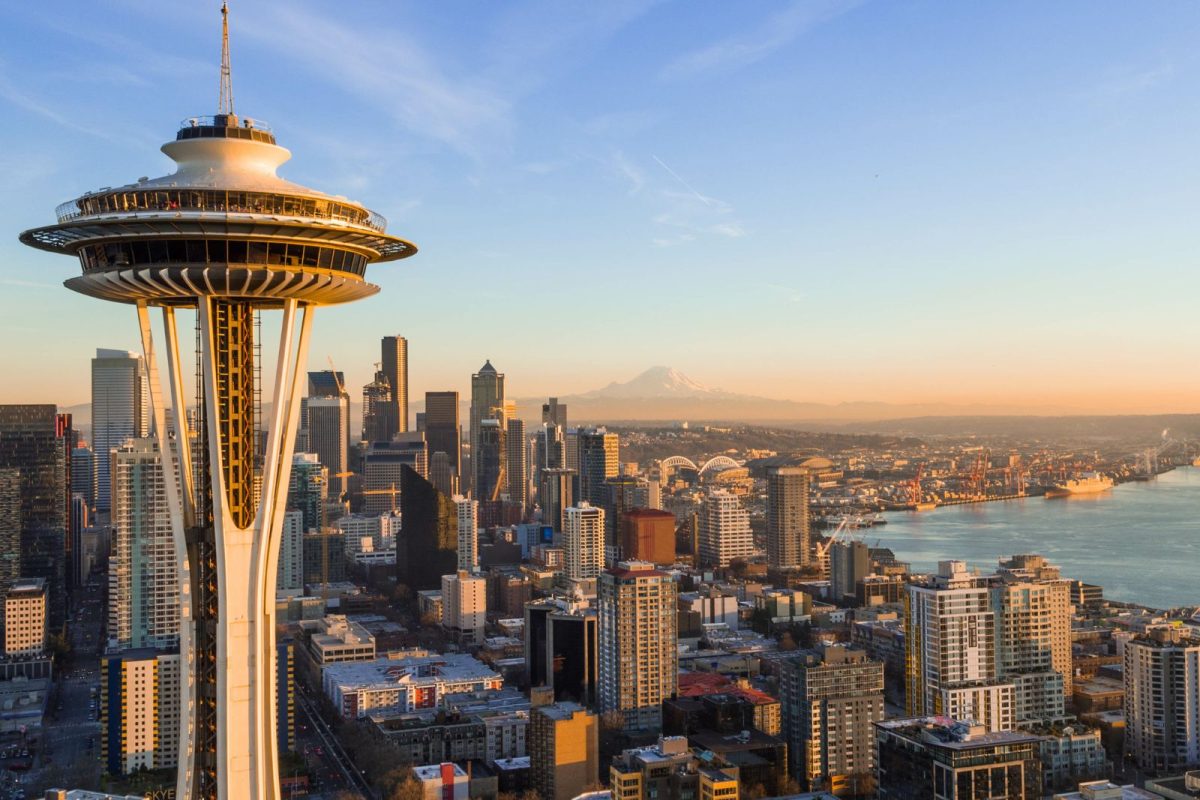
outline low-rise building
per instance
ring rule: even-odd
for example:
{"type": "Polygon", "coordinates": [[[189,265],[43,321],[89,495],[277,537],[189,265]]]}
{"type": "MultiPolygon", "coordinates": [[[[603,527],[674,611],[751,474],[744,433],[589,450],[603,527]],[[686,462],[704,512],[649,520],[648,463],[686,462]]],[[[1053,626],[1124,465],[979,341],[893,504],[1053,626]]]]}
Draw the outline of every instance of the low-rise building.
{"type": "Polygon", "coordinates": [[[599,721],[595,715],[577,703],[555,703],[534,708],[531,713],[527,744],[529,753],[532,785],[542,800],[569,800],[599,784],[599,721]]]}
{"type": "Polygon", "coordinates": [[[685,737],[660,737],[657,744],[645,747],[628,749],[614,758],[609,770],[609,779],[613,800],[738,800],[739,794],[738,772],[736,767],[711,765],[693,755],[685,737]]]}
{"type": "Polygon", "coordinates": [[[416,766],[412,768],[413,777],[420,784],[423,794],[424,800],[468,800],[470,778],[463,768],[452,762],[443,762],[438,764],[416,766]]]}
{"type": "Polygon", "coordinates": [[[503,681],[501,676],[469,654],[432,654],[418,650],[396,653],[367,662],[347,662],[326,666],[322,676],[322,689],[340,715],[349,719],[381,714],[397,714],[434,708],[447,694],[501,689],[503,681]]]}

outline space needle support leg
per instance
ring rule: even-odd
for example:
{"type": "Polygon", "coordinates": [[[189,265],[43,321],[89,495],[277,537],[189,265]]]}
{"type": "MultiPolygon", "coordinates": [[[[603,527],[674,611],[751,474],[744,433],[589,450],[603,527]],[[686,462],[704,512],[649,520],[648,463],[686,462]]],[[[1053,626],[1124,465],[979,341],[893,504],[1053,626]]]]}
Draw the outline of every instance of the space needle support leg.
{"type": "Polygon", "coordinates": [[[181,398],[176,385],[180,378],[178,371],[178,345],[172,309],[163,309],[167,343],[169,376],[171,380],[175,437],[174,443],[169,437],[163,395],[148,308],[144,301],[138,301],[137,311],[150,394],[150,400],[156,440],[163,470],[163,481],[177,571],[177,590],[180,596],[179,645],[180,651],[177,797],[186,798],[191,797],[191,736],[194,682],[190,666],[192,617],[192,596],[186,552],[185,533],[192,508],[189,439],[181,398]]]}
{"type": "Polygon", "coordinates": [[[258,660],[257,688],[258,717],[266,723],[260,726],[256,745],[262,755],[260,769],[268,785],[264,785],[264,798],[278,797],[278,766],[277,719],[291,714],[288,697],[279,695],[275,633],[276,582],[283,521],[300,407],[300,400],[312,319],[312,307],[290,299],[284,302],[280,341],[273,390],[273,407],[267,425],[267,442],[263,468],[261,500],[255,523],[257,530],[253,560],[253,592],[260,622],[256,627],[256,647],[261,656],[258,660]],[[295,336],[297,311],[301,314],[300,332],[295,336]]]}

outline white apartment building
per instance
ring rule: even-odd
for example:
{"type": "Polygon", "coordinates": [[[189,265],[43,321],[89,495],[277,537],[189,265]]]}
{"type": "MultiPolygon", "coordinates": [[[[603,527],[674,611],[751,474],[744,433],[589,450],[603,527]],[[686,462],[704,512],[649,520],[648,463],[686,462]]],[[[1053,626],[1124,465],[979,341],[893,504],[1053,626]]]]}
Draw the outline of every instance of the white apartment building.
{"type": "Polygon", "coordinates": [[[728,567],[733,560],[752,556],[754,550],[749,514],[737,496],[725,490],[716,489],[710,491],[702,502],[699,517],[698,544],[700,563],[705,566],[728,567]]]}

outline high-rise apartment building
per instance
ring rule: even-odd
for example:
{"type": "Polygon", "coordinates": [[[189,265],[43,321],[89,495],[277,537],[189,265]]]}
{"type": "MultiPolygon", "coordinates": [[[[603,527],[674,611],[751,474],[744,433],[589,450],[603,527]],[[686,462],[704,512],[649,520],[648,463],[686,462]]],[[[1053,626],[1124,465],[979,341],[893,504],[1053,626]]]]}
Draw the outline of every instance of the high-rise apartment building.
{"type": "Polygon", "coordinates": [[[527,744],[530,760],[530,774],[532,787],[543,800],[570,800],[581,795],[599,783],[599,719],[580,704],[565,702],[535,707],[531,710],[527,744]]]}
{"type": "Polygon", "coordinates": [[[672,513],[650,508],[634,508],[623,513],[621,520],[619,542],[622,559],[644,561],[662,565],[675,564],[675,518],[672,513]]]}
{"type": "Polygon", "coordinates": [[[442,605],[442,626],[461,643],[469,645],[482,644],[485,631],[487,607],[487,578],[462,570],[441,577],[442,605]]]}
{"type": "Polygon", "coordinates": [[[868,545],[864,542],[856,541],[839,541],[832,545],[829,552],[831,589],[832,599],[835,603],[851,602],[855,597],[857,583],[871,573],[871,565],[868,545]]]}
{"type": "Polygon", "coordinates": [[[828,645],[815,650],[802,652],[781,663],[780,695],[784,735],[787,740],[791,774],[804,782],[808,789],[829,791],[839,795],[867,793],[874,770],[874,723],[884,720],[884,664],[868,658],[864,651],[839,645],[828,645]]]}
{"type": "Polygon", "coordinates": [[[578,499],[586,501],[597,507],[604,508],[609,500],[606,480],[619,475],[619,436],[602,428],[581,430],[578,435],[578,464],[579,476],[578,499]]]}
{"type": "Polygon", "coordinates": [[[329,470],[321,461],[317,453],[295,453],[293,459],[286,504],[287,509],[300,511],[302,515],[302,531],[318,530],[326,526],[326,506],[328,499],[329,470]]]}
{"type": "Polygon", "coordinates": [[[565,510],[575,504],[574,488],[577,476],[574,470],[562,468],[551,468],[542,471],[539,492],[539,502],[541,506],[543,523],[551,526],[556,531],[565,531],[565,510]]]}
{"type": "Polygon", "coordinates": [[[459,493],[459,476],[453,468],[448,455],[443,450],[431,453],[428,480],[443,494],[452,495],[459,493]]]}
{"type": "Polygon", "coordinates": [[[305,403],[307,439],[307,450],[317,455],[319,462],[329,470],[329,480],[335,497],[342,497],[348,488],[350,425],[350,400],[342,382],[341,373],[324,371],[309,373],[309,395],[305,403]]]}
{"type": "Polygon", "coordinates": [[[385,416],[385,428],[389,439],[396,434],[409,431],[409,408],[408,343],[406,338],[397,335],[383,337],[381,341],[381,371],[388,380],[391,393],[389,410],[385,416]]]}
{"type": "Polygon", "coordinates": [[[940,561],[938,573],[923,583],[909,583],[905,600],[906,704],[911,716],[947,716],[960,721],[974,720],[992,731],[1011,730],[1015,722],[1015,692],[1013,684],[999,679],[996,656],[996,625],[987,578],[969,573],[961,561],[940,561]]]}
{"type": "Polygon", "coordinates": [[[1003,561],[990,587],[997,632],[996,649],[998,678],[1014,684],[1015,700],[1015,717],[1018,722],[1058,722],[1065,719],[1065,700],[1072,692],[1071,626],[1074,610],[1070,596],[1071,582],[1060,577],[1059,568],[1048,564],[1042,556],[1025,554],[1003,561]]]}
{"type": "Polygon", "coordinates": [[[277,570],[276,595],[292,596],[301,594],[304,589],[304,574],[303,548],[305,531],[303,513],[296,510],[288,510],[284,516],[277,570]]]}
{"type": "Polygon", "coordinates": [[[459,411],[459,393],[455,391],[425,392],[425,431],[428,448],[431,458],[439,452],[445,453],[449,461],[452,472],[456,479],[461,473],[461,446],[462,434],[459,411]]]}
{"type": "Polygon", "coordinates": [[[605,515],[603,509],[594,507],[582,500],[578,505],[567,508],[564,512],[564,525],[562,535],[562,544],[565,554],[565,576],[571,580],[582,580],[595,579],[605,567],[604,546],[605,515]]]}
{"type": "Polygon", "coordinates": [[[616,568],[602,572],[598,580],[598,604],[600,651],[599,672],[599,709],[601,713],[618,712],[624,719],[626,730],[660,730],[662,702],[676,693],[678,669],[677,618],[676,614],[677,588],[671,577],[645,562],[622,561],[616,568]]]}
{"type": "Polygon", "coordinates": [[[798,570],[809,566],[811,542],[809,508],[809,498],[811,475],[808,468],[801,466],[776,466],[767,469],[767,563],[769,568],[782,571],[798,570]]]}
{"type": "Polygon", "coordinates": [[[40,656],[45,652],[47,632],[47,601],[46,582],[42,577],[16,580],[4,597],[4,655],[9,658],[40,656]]]}
{"type": "MultiPolygon", "coordinates": [[[[473,465],[478,461],[479,439],[483,420],[498,419],[503,430],[505,406],[505,391],[504,374],[498,373],[488,360],[471,379],[471,394],[469,428],[469,440],[473,465]]],[[[473,485],[472,490],[476,498],[485,499],[484,492],[477,485],[473,485]]],[[[477,467],[473,469],[472,482],[477,479],[479,472],[477,467]]]]}
{"type": "Polygon", "coordinates": [[[15,469],[19,471],[20,538],[19,565],[11,557],[5,566],[9,570],[17,568],[12,575],[0,575],[0,580],[11,580],[19,576],[45,578],[47,583],[50,623],[52,629],[57,630],[65,620],[68,575],[75,574],[71,567],[75,560],[74,541],[70,534],[70,455],[73,448],[70,415],[59,415],[54,405],[0,405],[0,469],[15,469]]]}
{"type": "Polygon", "coordinates": [[[736,559],[744,559],[753,555],[753,540],[748,512],[737,496],[723,489],[713,489],[708,492],[701,504],[698,534],[699,563],[704,566],[727,567],[736,559]]]}
{"type": "Polygon", "coordinates": [[[110,507],[110,453],[130,439],[145,437],[150,434],[150,415],[147,377],[142,357],[132,352],[99,348],[91,364],[92,414],[92,440],[95,460],[96,508],[107,511],[110,507]]]}
{"type": "Polygon", "coordinates": [[[1148,634],[1126,642],[1124,648],[1124,669],[1125,695],[1124,703],[1126,751],[1142,769],[1162,774],[1174,774],[1200,764],[1200,641],[1178,628],[1151,629],[1148,634]]]}
{"type": "Polygon", "coordinates": [[[528,487],[529,483],[528,468],[528,441],[526,437],[524,421],[514,416],[508,419],[506,425],[506,457],[507,491],[509,500],[520,505],[522,511],[522,515],[528,501],[528,487]]]}
{"type": "Polygon", "coordinates": [[[452,499],[456,510],[457,538],[457,562],[459,571],[474,572],[479,568],[478,538],[479,529],[478,514],[479,501],[455,494],[452,499]]]}
{"type": "Polygon", "coordinates": [[[101,758],[109,775],[120,776],[144,770],[162,770],[177,766],[180,717],[181,663],[179,654],[160,652],[149,647],[106,654],[101,660],[100,700],[99,705],[101,758]]]}
{"type": "Polygon", "coordinates": [[[178,646],[180,617],[180,589],[163,466],[156,439],[131,439],[112,453],[112,537],[108,586],[109,596],[108,625],[109,647],[116,649],[156,648],[167,649],[178,646]]]}

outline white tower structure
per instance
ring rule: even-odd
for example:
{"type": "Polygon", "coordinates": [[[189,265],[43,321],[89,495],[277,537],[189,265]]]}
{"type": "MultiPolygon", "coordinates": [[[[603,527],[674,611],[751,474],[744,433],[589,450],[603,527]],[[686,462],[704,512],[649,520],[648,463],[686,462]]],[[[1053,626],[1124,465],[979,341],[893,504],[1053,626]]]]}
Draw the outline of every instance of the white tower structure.
{"type": "Polygon", "coordinates": [[[386,220],[361,205],[283,180],[275,171],[291,157],[263,123],[235,115],[229,73],[227,11],[223,8],[223,50],[220,101],[216,116],[189,118],[162,151],[178,165],[175,174],[88,193],[59,207],[57,224],[22,232],[20,240],[30,246],[79,258],[83,273],[65,282],[68,288],[97,298],[136,305],[149,384],[154,427],[164,461],[164,477],[180,585],[180,648],[182,664],[177,798],[272,800],[279,797],[276,716],[275,583],[285,505],[314,307],[362,299],[379,291],[364,279],[366,265],[408,257],[417,251],[413,244],[386,233],[386,220]],[[193,472],[191,447],[171,448],[168,431],[191,441],[184,380],[193,367],[182,362],[176,313],[196,311],[200,462],[193,472]],[[280,311],[281,325],[267,412],[260,409],[257,341],[262,311],[280,311]],[[172,421],[168,427],[150,314],[151,307],[161,307],[172,421]],[[259,429],[265,434],[265,450],[257,445],[259,429]]]}

